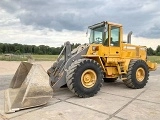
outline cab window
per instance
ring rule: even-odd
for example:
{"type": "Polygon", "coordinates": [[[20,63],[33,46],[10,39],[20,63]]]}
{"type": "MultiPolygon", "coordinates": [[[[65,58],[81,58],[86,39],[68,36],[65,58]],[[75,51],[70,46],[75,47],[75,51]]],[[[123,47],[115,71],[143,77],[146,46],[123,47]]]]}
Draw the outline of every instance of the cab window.
{"type": "Polygon", "coordinates": [[[110,42],[110,46],[119,46],[120,44],[119,45],[120,41],[120,33],[119,35],[120,31],[120,28],[115,26],[111,26],[111,35],[110,42]]]}
{"type": "Polygon", "coordinates": [[[101,44],[103,40],[103,36],[104,28],[106,27],[102,26],[100,26],[91,30],[90,39],[90,43],[101,44]]]}

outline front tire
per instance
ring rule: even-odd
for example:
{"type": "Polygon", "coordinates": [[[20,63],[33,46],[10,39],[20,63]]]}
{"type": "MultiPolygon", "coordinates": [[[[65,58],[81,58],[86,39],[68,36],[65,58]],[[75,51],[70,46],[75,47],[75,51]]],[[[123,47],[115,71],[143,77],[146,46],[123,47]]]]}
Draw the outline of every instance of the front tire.
{"type": "Polygon", "coordinates": [[[80,97],[91,97],[95,95],[99,91],[101,86],[102,86],[103,78],[103,71],[101,67],[95,60],[89,59],[80,59],[72,63],[68,69],[67,74],[66,80],[68,88],[76,95],[80,97]]]}
{"type": "Polygon", "coordinates": [[[127,87],[135,89],[139,89],[144,87],[148,81],[149,73],[148,67],[145,61],[141,60],[131,60],[129,66],[127,74],[127,78],[128,79],[124,80],[123,81],[127,87]]]}

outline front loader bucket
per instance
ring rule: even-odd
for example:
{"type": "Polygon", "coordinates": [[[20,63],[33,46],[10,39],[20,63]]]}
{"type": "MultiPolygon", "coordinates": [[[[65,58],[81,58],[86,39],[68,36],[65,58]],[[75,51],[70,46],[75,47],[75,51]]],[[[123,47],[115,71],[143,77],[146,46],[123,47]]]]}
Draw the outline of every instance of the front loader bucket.
{"type": "Polygon", "coordinates": [[[47,103],[50,98],[52,97],[53,93],[52,93],[53,91],[49,84],[49,77],[48,75],[42,67],[41,65],[28,63],[26,62],[21,62],[21,63],[16,72],[11,82],[9,87],[5,92],[5,113],[9,113],[17,111],[21,109],[23,109],[38,106],[42,105],[47,103]]]}

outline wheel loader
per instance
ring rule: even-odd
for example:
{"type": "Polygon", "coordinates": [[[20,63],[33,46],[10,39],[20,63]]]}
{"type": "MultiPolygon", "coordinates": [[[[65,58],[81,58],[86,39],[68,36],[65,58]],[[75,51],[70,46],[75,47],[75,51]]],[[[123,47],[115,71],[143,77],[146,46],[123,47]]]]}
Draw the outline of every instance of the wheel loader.
{"type": "Polygon", "coordinates": [[[132,32],[128,33],[127,42],[123,42],[123,28],[121,24],[120,24],[105,21],[100,23],[89,26],[90,32],[89,44],[80,45],[76,48],[72,50],[70,42],[65,42],[64,47],[58,57],[56,62],[48,69],[47,74],[41,65],[26,62],[22,62],[16,72],[11,82],[9,88],[5,92],[5,112],[8,113],[14,112],[23,109],[42,105],[47,103],[52,96],[54,92],[64,85],[67,85],[70,91],[77,96],[83,98],[87,97],[91,97],[98,93],[103,83],[108,81],[112,82],[117,80],[118,78],[122,80],[127,87],[134,89],[139,89],[144,87],[148,81],[149,77],[149,71],[154,71],[157,67],[157,63],[153,63],[147,60],[147,48],[144,46],[131,45],[131,36],[132,32]]]}

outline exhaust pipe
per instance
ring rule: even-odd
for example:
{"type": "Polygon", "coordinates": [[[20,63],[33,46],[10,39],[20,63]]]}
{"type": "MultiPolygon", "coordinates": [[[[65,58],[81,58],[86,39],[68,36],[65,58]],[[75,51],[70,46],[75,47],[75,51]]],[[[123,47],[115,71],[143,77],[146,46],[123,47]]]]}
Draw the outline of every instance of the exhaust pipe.
{"type": "Polygon", "coordinates": [[[130,43],[131,45],[131,36],[133,32],[131,31],[130,31],[127,36],[127,43],[130,43]]]}

